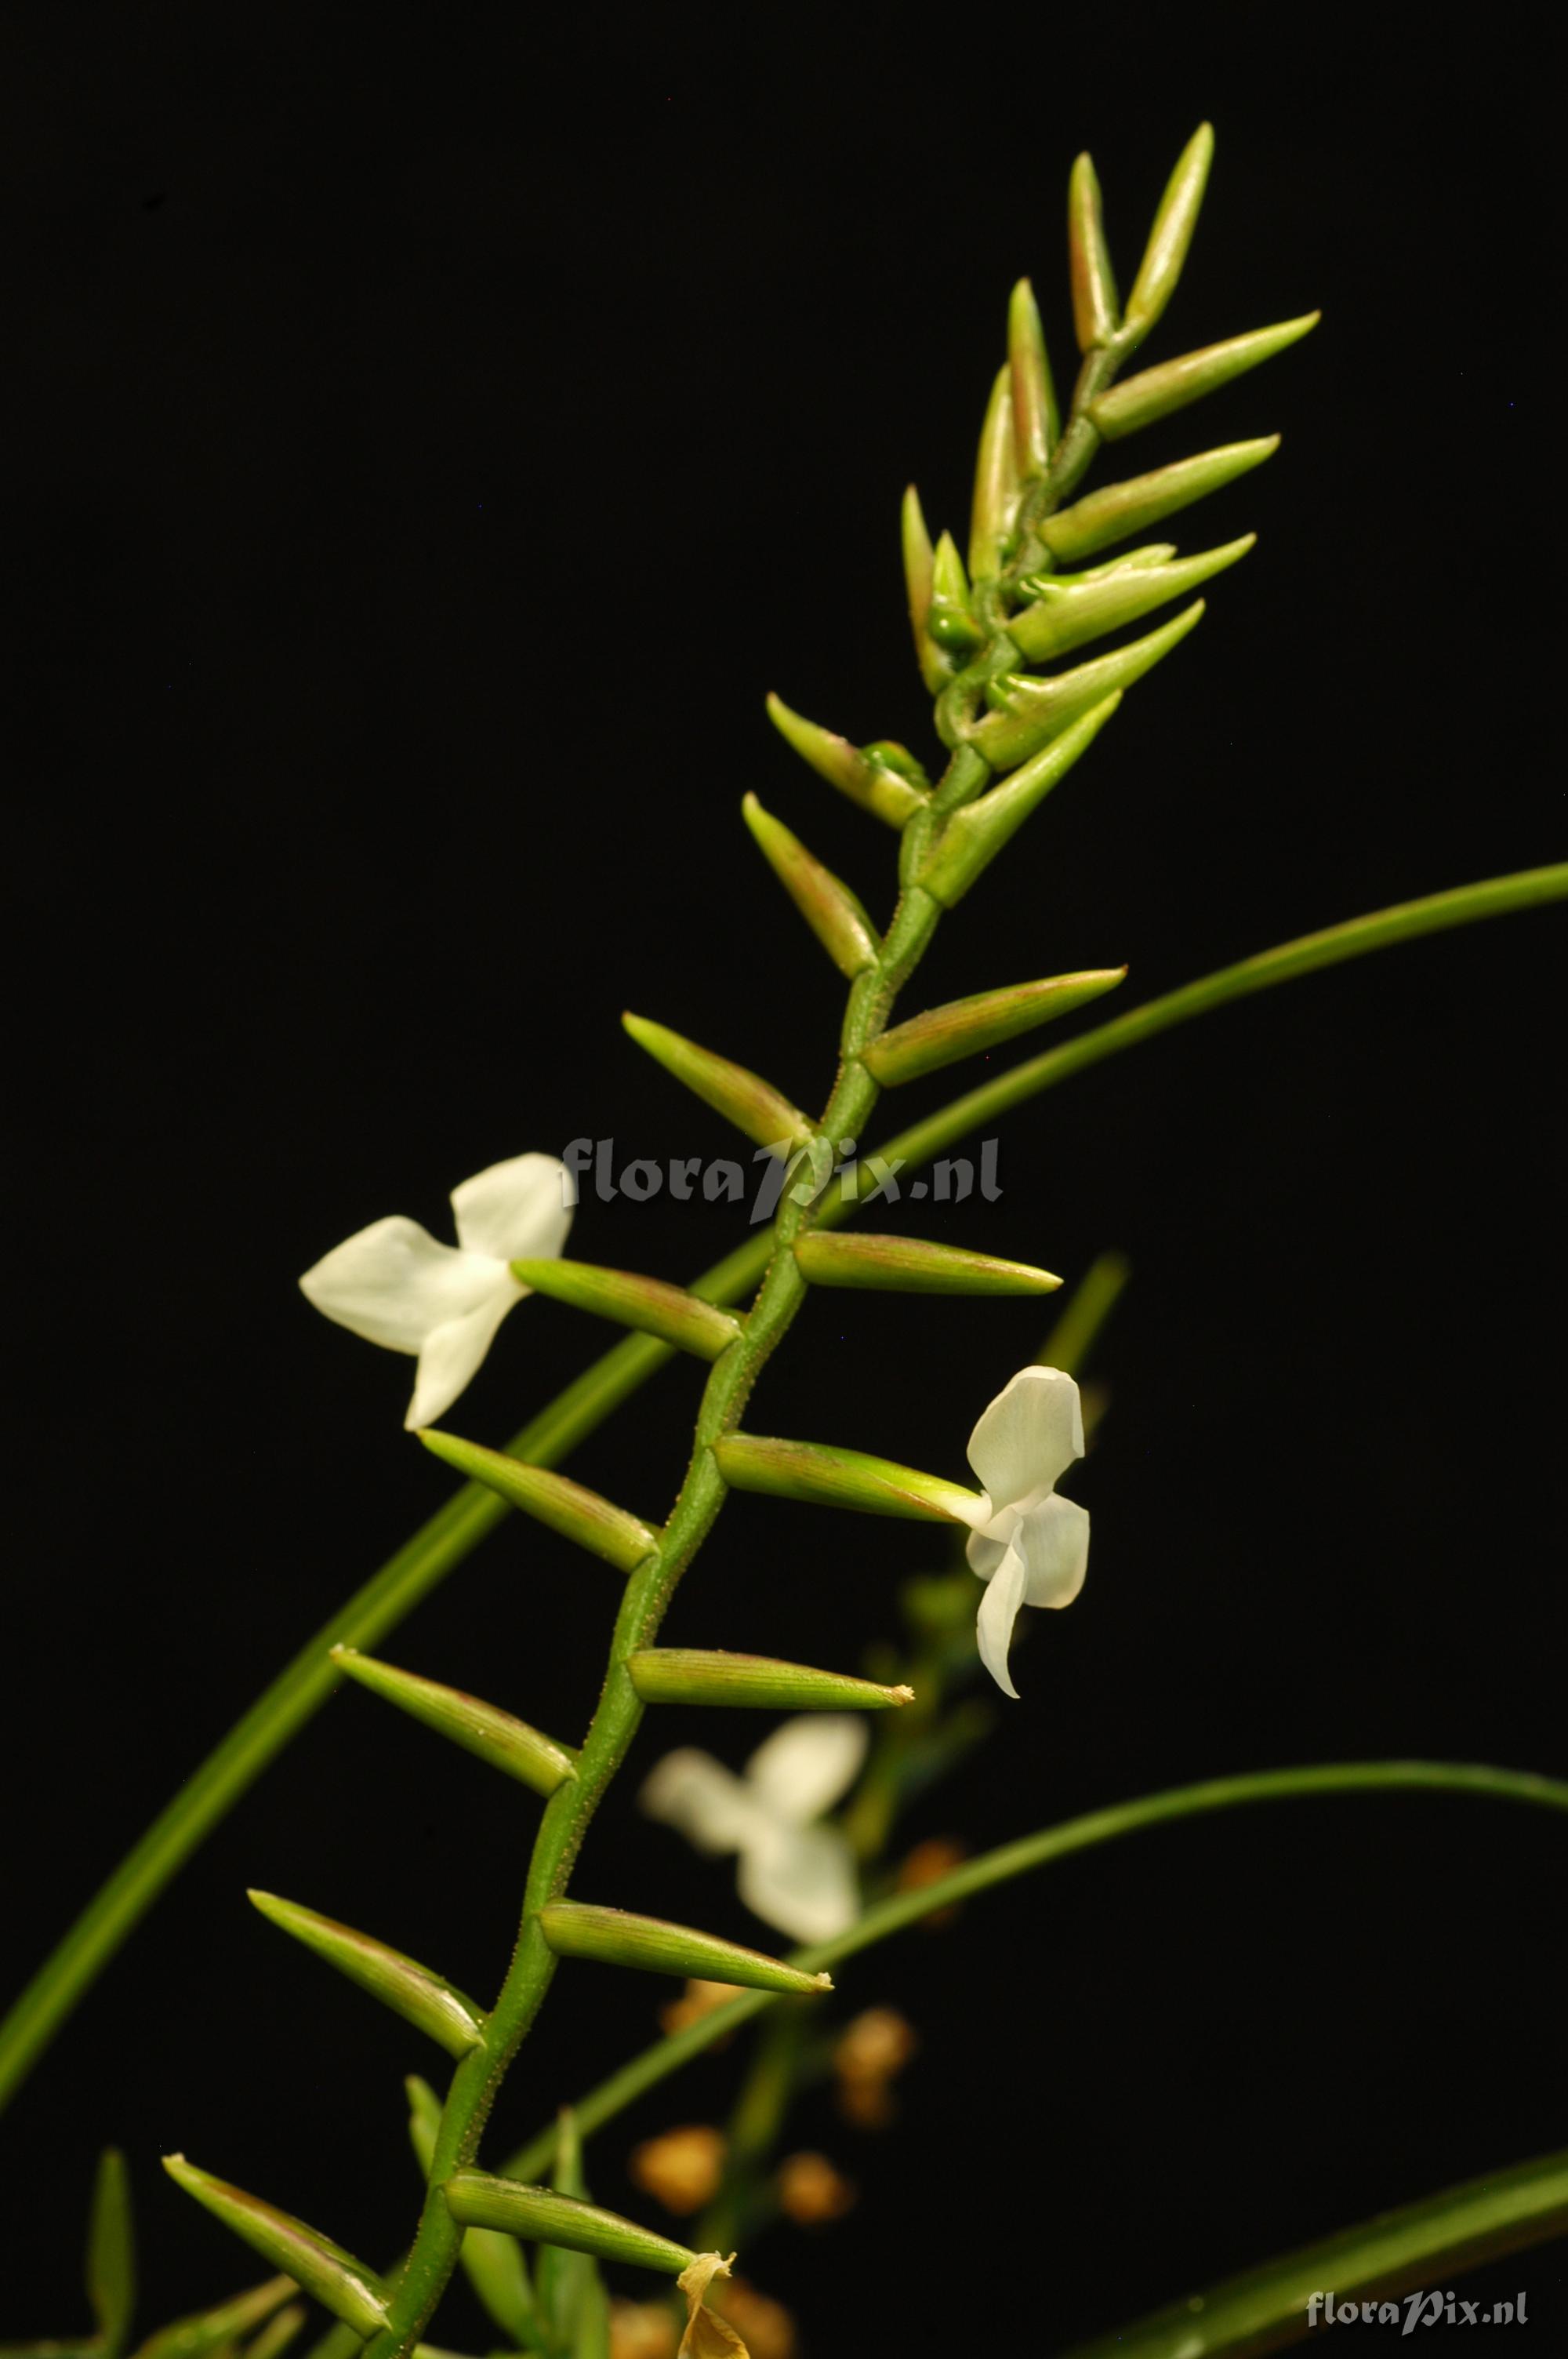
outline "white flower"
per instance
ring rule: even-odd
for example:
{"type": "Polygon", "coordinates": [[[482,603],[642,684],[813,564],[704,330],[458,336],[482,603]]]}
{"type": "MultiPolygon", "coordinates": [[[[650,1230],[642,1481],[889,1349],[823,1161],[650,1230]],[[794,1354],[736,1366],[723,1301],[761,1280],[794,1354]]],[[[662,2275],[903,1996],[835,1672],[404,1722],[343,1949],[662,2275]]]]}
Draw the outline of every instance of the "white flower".
{"type": "Polygon", "coordinates": [[[1006,1694],[1018,1696],[1007,1665],[1013,1622],[1021,1605],[1059,1608],[1071,1603],[1083,1585],[1087,1568],[1089,1518],[1086,1509],[1054,1494],[1054,1482],[1085,1450],[1079,1393],[1076,1381],[1060,1370],[1034,1365],[1017,1374],[979,1419],[967,1447],[969,1462],[986,1489],[966,1549],[969,1566],[987,1585],[977,1616],[980,1658],[1006,1694]]]}
{"type": "Polygon", "coordinates": [[[784,1723],[761,1745],[739,1777],[705,1752],[686,1747],[667,1755],[647,1777],[638,1799],[644,1812],[685,1832],[697,1847],[713,1854],[738,1853],[740,1897],[756,1916],[800,1941],[827,1940],[849,1927],[860,1913],[858,1886],[851,1848],[839,1831],[816,1822],[842,1797],[860,1769],[870,1737],[860,1715],[804,1714],[784,1723]]]}
{"type": "Polygon", "coordinates": [[[451,1193],[459,1245],[444,1245],[414,1220],[394,1215],[373,1222],[329,1253],[298,1280],[307,1299],[326,1316],[376,1344],[419,1357],[415,1391],[405,1423],[411,1430],[431,1424],[453,1403],[477,1372],[504,1316],[531,1291],[512,1275],[512,1260],[557,1258],[572,1222],[563,1189],[564,1166],[546,1154],[525,1154],[491,1167],[460,1184],[451,1193]]]}

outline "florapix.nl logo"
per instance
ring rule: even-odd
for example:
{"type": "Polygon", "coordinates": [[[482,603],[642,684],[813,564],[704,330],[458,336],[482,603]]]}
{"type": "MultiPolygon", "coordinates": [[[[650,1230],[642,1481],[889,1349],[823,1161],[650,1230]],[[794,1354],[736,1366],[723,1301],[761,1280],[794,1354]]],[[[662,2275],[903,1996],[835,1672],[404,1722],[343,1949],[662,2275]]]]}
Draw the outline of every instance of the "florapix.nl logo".
{"type": "Polygon", "coordinates": [[[618,1167],[614,1138],[580,1138],[569,1142],[563,1151],[563,1206],[574,1211],[586,1191],[603,1202],[622,1196],[634,1202],[649,1201],[666,1190],[676,1201],[741,1202],[751,1193],[750,1223],[755,1224],[773,1219],[786,1191],[795,1204],[820,1206],[837,1193],[845,1204],[894,1203],[906,1194],[913,1201],[958,1203],[976,1192],[987,1202],[1000,1198],[997,1140],[979,1141],[978,1165],[968,1156],[940,1158],[926,1177],[900,1181],[909,1158],[858,1153],[856,1139],[815,1138],[802,1147],[787,1139],[759,1147],[751,1158],[753,1172],[731,1158],[633,1158],[618,1167]]]}

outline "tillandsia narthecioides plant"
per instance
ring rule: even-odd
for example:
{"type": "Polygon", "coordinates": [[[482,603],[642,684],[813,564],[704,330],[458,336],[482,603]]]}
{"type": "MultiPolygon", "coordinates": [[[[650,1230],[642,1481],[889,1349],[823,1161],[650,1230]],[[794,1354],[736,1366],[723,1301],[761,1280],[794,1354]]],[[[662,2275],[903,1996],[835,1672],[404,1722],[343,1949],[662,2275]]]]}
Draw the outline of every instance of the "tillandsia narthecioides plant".
{"type": "MultiPolygon", "coordinates": [[[[253,1894],[261,1914],[392,2007],[453,2060],[445,2088],[413,2100],[425,2199],[372,2261],[178,2155],[169,2174],[341,2322],[334,2346],[395,2359],[421,2344],[460,2263],[517,2351],[602,2353],[613,2330],[600,2261],[676,2277],[685,2293],[684,2352],[738,2351],[743,2330],[722,2320],[725,2221],[704,2249],[600,2208],[589,2199],[581,2144],[630,2098],[752,2014],[817,2005],[838,1959],[989,1886],[1158,1819],[1306,1791],[1444,1785],[1562,1809],[1568,1796],[1540,1779],[1425,1764],[1371,1764],[1221,1780],[1031,1835],[917,1890],[885,1895],[786,1959],[616,1907],[579,1869],[590,1824],[650,1714],[669,1703],[834,1717],[919,1712],[917,1682],[659,1642],[667,1606],[737,1487],[815,1507],[928,1521],[962,1539],[976,1599],[976,1644],[997,1689],[1014,1696],[1009,1653],[1021,1608],[1066,1606],[1086,1578],[1088,1516],[1057,1488],[1085,1448],[1081,1405],[1067,1357],[1022,1369],[989,1405],[969,1404],[971,1484],[865,1454],[853,1432],[779,1438],[752,1418],[753,1390],[814,1287],[1029,1298],[1059,1284],[1037,1266],[854,1225],[899,1164],[937,1155],[969,1128],[1077,1068],[1214,1004],[1382,943],[1563,894],[1561,868],[1463,889],[1294,943],[1071,1039],[871,1150],[881,1093],[1070,1014],[1121,982],[1122,965],[1006,982],[911,1016],[898,1006],[937,929],[1000,857],[1029,858],[1032,814],[1106,729],[1121,700],[1200,620],[1199,589],[1248,555],[1249,538],[1191,555],[1145,535],[1271,455],[1273,438],[1235,443],[1089,490],[1084,481],[1101,449],[1176,412],[1298,341],[1315,314],[1127,373],[1174,293],[1204,192],[1213,143],[1202,129],[1178,161],[1125,303],[1118,296],[1088,158],[1073,169],[1068,221],[1078,373],[1060,404],[1032,289],[1021,281],[1008,309],[1008,347],[983,421],[968,547],[931,536],[914,493],[904,503],[903,557],[916,658],[933,700],[940,766],[884,738],[858,745],[772,700],[774,723],[813,770],[897,837],[896,895],[885,923],[751,796],[745,825],[848,986],[836,1068],[824,1042],[821,1096],[807,1112],[746,1067],[639,1014],[625,1020],[641,1047],[781,1167],[776,1214],[767,1230],[690,1287],[567,1259],[573,1176],[550,1156],[512,1155],[454,1190],[455,1245],[401,1218],[382,1219],[326,1256],[302,1281],[319,1309],[374,1343],[417,1357],[409,1426],[472,1487],[262,1706],[244,1741],[254,1764],[345,1678],[457,1742],[543,1800],[514,1954],[488,2006],[376,1939],[276,1894],[253,1894]],[[535,1722],[385,1660],[368,1649],[509,1508],[540,1519],[622,1578],[598,1706],[581,1736],[557,1729],[547,1693],[525,1699],[535,1722]],[[678,2030],[497,2169],[481,2154],[487,2118],[563,1962],[588,1959],[746,1993],[678,2030]],[[508,1312],[539,1291],[634,1332],[503,1451],[442,1427],[508,1312]],[[553,1462],[674,1353],[708,1367],[686,1472],[663,1518],[583,1489],[553,1462]]],[[[3,2055],[17,2078],[134,1917],[243,1779],[202,1776],[20,2004],[3,2055]]],[[[1544,2227],[1563,2213],[1568,2173],[1558,2160],[1488,2199],[1465,2189],[1344,2256],[1345,2286],[1544,2227]]],[[[838,1852],[770,1843],[759,1819],[737,1815],[735,1849],[775,1907],[820,1908],[838,1852]]],[[[286,2286],[263,2288],[245,2314],[186,2328],[178,2347],[271,2349],[295,2324],[286,2286]]],[[[1299,2259],[1209,2307],[1239,2321],[1227,2349],[1301,2316],[1299,2259]]],[[[99,2308],[101,2349],[126,2346],[124,2273],[99,2308]]]]}

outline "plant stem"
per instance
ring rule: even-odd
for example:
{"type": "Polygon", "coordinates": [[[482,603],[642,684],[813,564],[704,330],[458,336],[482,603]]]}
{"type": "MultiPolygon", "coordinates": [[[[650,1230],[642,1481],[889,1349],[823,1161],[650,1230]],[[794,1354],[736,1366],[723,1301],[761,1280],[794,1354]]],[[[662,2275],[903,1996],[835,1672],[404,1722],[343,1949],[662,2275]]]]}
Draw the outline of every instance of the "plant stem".
{"type": "MultiPolygon", "coordinates": [[[[0,2110],[7,2103],[74,2007],[183,1864],[341,1682],[328,1649],[339,1642],[369,1649],[451,1571],[508,1512],[492,1493],[471,1484],[463,1487],[317,1633],[174,1796],[45,1962],[0,2024],[0,2110]]],[[[1101,1060],[1195,1016],[1287,980],[1427,934],[1568,897],[1568,862],[1460,886],[1357,918],[1274,948],[1188,984],[1011,1069],[890,1139],[881,1152],[884,1161],[917,1167],[937,1157],[984,1124],[1101,1060]]],[[[513,1455],[546,1467],[557,1464],[674,1355],[669,1347],[640,1334],[621,1342],[588,1369],[506,1445],[513,1455]]],[[[760,1277],[772,1246],[772,1232],[751,1239],[693,1282],[693,1289],[716,1302],[733,1303],[760,1277]]],[[[857,1209],[838,1196],[820,1209],[819,1223],[836,1225],[857,1209]]]]}
{"type": "MultiPolygon", "coordinates": [[[[1169,1821],[1259,1802],[1303,1799],[1323,1794],[1412,1790],[1453,1792],[1568,1812],[1568,1782],[1484,1766],[1413,1760],[1335,1764],[1239,1775],[1183,1787],[1091,1812],[992,1849],[917,1891],[894,1895],[872,1907],[842,1935],[791,1951],[788,1962],[806,1971],[822,1971],[957,1903],[1075,1854],[1169,1821]]],[[[580,2134],[586,2138],[707,2049],[730,2036],[778,2000],[775,1994],[749,1991],[645,2049],[576,2103],[572,2111],[580,2134]]],[[[501,2166],[506,2176],[531,2179],[548,2167],[556,2134],[553,2127],[539,2134],[501,2166]]]]}

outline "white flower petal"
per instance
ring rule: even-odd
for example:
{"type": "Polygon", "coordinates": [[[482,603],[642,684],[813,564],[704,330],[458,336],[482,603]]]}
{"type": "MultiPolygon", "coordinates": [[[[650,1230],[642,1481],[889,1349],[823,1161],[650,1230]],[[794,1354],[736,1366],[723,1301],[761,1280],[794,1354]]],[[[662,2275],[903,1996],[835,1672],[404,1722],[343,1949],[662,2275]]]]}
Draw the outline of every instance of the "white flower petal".
{"type": "Polygon", "coordinates": [[[977,1640],[981,1661],[1003,1691],[1016,1700],[1019,1693],[1011,1678],[1008,1657],[1013,1625],[1023,1596],[1026,1576],[1022,1558],[1011,1548],[982,1594],[977,1618],[977,1640]]]}
{"type": "Polygon", "coordinates": [[[1008,1533],[1007,1538],[994,1538],[982,1531],[972,1532],[966,1544],[967,1560],[970,1569],[983,1581],[989,1581],[1009,1551],[1011,1531],[1017,1521],[1016,1516],[1011,1515],[1006,1519],[1008,1533]]]}
{"type": "Polygon", "coordinates": [[[517,1299],[521,1291],[493,1260],[438,1243],[416,1221],[391,1215],[355,1234],[319,1260],[297,1281],[309,1302],[328,1317],[373,1343],[406,1353],[418,1353],[436,1328],[466,1316],[492,1296],[503,1276],[517,1299]]]}
{"type": "Polygon", "coordinates": [[[408,1430],[427,1427],[438,1419],[464,1390],[481,1364],[503,1320],[528,1291],[513,1279],[504,1265],[486,1260],[484,1266],[492,1274],[489,1294],[472,1310],[433,1330],[420,1350],[414,1394],[405,1421],[408,1430]]]}
{"type": "Polygon", "coordinates": [[[771,1816],[794,1826],[804,1826],[821,1817],[842,1797],[860,1769],[869,1744],[869,1731],[862,1714],[801,1714],[782,1724],[750,1758],[744,1774],[747,1785],[760,1807],[771,1816]]]}
{"type": "Polygon", "coordinates": [[[1071,1603],[1082,1588],[1086,1575],[1090,1518],[1087,1511],[1075,1502],[1054,1494],[1020,1519],[1013,1544],[1024,1562],[1026,1580],[1022,1602],[1033,1607],[1059,1608],[1071,1603]]]}
{"type": "Polygon", "coordinates": [[[465,1249],[503,1260],[556,1258],[561,1254],[573,1217],[564,1200],[565,1168],[556,1158],[531,1152],[497,1164],[463,1181],[451,1193],[458,1239],[465,1249]]]}
{"type": "Polygon", "coordinates": [[[714,1854],[738,1850],[742,1843],[766,1832],[766,1824],[742,1781],[720,1763],[700,1749],[686,1747],[673,1751],[656,1765],[638,1793],[639,1807],[649,1816],[675,1827],[698,1848],[714,1854]]]}
{"type": "Polygon", "coordinates": [[[1072,1377],[1057,1369],[1032,1366],[1018,1373],[983,1413],[972,1431],[968,1451],[969,1462],[998,1507],[1054,1484],[1073,1460],[1083,1455],[1084,1444],[1078,1388],[1072,1377]]]}
{"type": "Polygon", "coordinates": [[[742,1849],[737,1886],[744,1905],[765,1922],[799,1941],[827,1940],[847,1929],[860,1915],[860,1898],[853,1856],[843,1836],[825,1826],[787,1826],[773,1821],[742,1849]]]}

